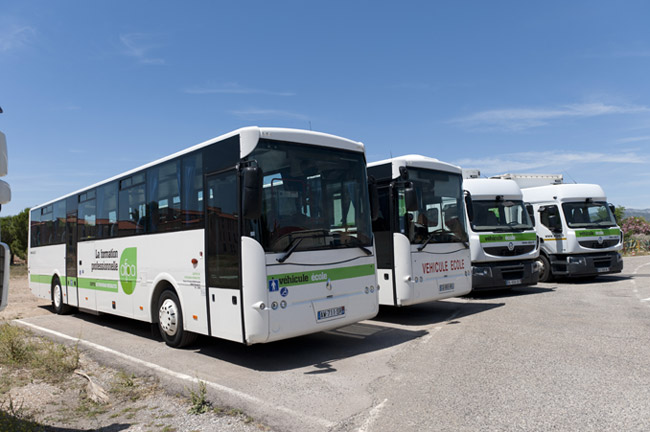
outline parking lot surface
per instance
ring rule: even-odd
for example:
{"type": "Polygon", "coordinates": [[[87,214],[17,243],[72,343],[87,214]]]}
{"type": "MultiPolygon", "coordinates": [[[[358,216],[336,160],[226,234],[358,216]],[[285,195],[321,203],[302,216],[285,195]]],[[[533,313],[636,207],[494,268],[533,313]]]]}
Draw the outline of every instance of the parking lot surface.
{"type": "Polygon", "coordinates": [[[81,345],[106,364],[132,369],[136,373],[156,373],[169,387],[183,389],[191,379],[205,380],[211,400],[238,408],[277,431],[462,431],[547,430],[650,431],[650,257],[626,257],[624,272],[587,281],[562,281],[402,308],[382,308],[377,318],[332,331],[264,345],[246,346],[216,339],[201,338],[190,349],[171,349],[151,334],[150,325],[111,316],[45,314],[17,320],[24,325],[62,340],[81,339],[81,345]]]}

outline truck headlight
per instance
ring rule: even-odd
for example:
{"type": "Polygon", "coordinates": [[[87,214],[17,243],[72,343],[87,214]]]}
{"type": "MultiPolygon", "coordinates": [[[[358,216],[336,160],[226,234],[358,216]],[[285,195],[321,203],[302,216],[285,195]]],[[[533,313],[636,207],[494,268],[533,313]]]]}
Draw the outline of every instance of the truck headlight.
{"type": "Polygon", "coordinates": [[[568,264],[581,265],[586,265],[586,259],[583,257],[574,257],[570,256],[568,257],[567,258],[567,262],[568,264]]]}
{"type": "Polygon", "coordinates": [[[482,277],[492,277],[491,267],[472,267],[472,272],[473,276],[482,277]]]}

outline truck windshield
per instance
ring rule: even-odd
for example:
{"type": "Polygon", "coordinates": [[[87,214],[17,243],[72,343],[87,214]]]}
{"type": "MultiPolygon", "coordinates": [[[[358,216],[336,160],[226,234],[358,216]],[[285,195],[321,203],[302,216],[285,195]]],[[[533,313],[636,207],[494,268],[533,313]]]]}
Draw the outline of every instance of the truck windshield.
{"type": "Polygon", "coordinates": [[[616,221],[606,202],[585,202],[574,202],[562,204],[563,212],[568,225],[571,228],[615,227],[616,221]]]}
{"type": "Polygon", "coordinates": [[[336,248],[373,246],[364,155],[362,153],[304,144],[297,144],[262,139],[249,158],[257,161],[263,173],[263,208],[260,223],[260,241],[267,252],[280,252],[336,248]]]}
{"type": "Polygon", "coordinates": [[[468,236],[466,230],[463,202],[462,179],[461,175],[436,170],[413,168],[408,168],[409,180],[413,184],[417,197],[418,210],[412,211],[407,211],[403,189],[398,192],[399,229],[401,233],[407,236],[412,244],[421,244],[467,242],[468,236]]]}
{"type": "Polygon", "coordinates": [[[471,223],[473,231],[478,232],[514,232],[534,229],[527,211],[522,200],[473,200],[472,202],[474,217],[471,223]]]}

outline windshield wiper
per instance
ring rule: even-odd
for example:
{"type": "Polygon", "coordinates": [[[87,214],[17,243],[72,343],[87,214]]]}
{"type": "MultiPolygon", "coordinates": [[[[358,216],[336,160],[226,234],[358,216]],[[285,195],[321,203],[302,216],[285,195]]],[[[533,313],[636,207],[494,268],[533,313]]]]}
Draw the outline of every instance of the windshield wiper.
{"type": "Polygon", "coordinates": [[[430,233],[426,240],[422,245],[418,247],[418,251],[422,251],[429,243],[435,236],[440,234],[449,235],[457,239],[463,244],[465,248],[469,249],[469,244],[458,235],[452,231],[447,231],[443,229],[437,229],[430,233]]]}
{"type": "Polygon", "coordinates": [[[289,248],[282,257],[276,259],[278,262],[283,263],[295,250],[301,242],[305,237],[297,237],[299,238],[295,238],[289,248]]]}
{"type": "Polygon", "coordinates": [[[362,250],[365,254],[369,256],[372,255],[372,251],[363,246],[362,242],[356,237],[350,236],[349,239],[354,240],[354,246],[357,247],[362,250]]]}
{"type": "Polygon", "coordinates": [[[290,255],[294,252],[304,238],[313,238],[321,236],[327,236],[332,234],[324,229],[313,229],[309,230],[295,231],[286,235],[293,238],[288,248],[282,257],[276,259],[276,261],[282,263],[288,259],[290,255]]]}

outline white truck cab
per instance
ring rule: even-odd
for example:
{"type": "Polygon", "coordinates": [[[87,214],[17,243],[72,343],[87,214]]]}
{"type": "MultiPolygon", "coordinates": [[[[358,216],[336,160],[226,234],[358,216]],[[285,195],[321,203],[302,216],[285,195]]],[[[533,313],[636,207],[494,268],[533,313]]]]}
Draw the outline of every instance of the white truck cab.
{"type": "Polygon", "coordinates": [[[472,267],[472,291],[503,289],[536,284],[539,276],[537,260],[539,253],[539,241],[531,218],[522,197],[522,193],[516,182],[511,180],[476,178],[466,178],[463,182],[463,187],[467,193],[466,198],[472,267]]]}
{"type": "Polygon", "coordinates": [[[561,175],[506,174],[496,177],[512,179],[522,186],[523,199],[532,205],[536,216],[535,227],[541,242],[540,258],[540,281],[548,281],[555,277],[593,277],[603,274],[622,272],[623,262],[621,254],[623,235],[614,215],[614,207],[607,203],[607,198],[602,188],[595,184],[564,184],[561,175]]]}

